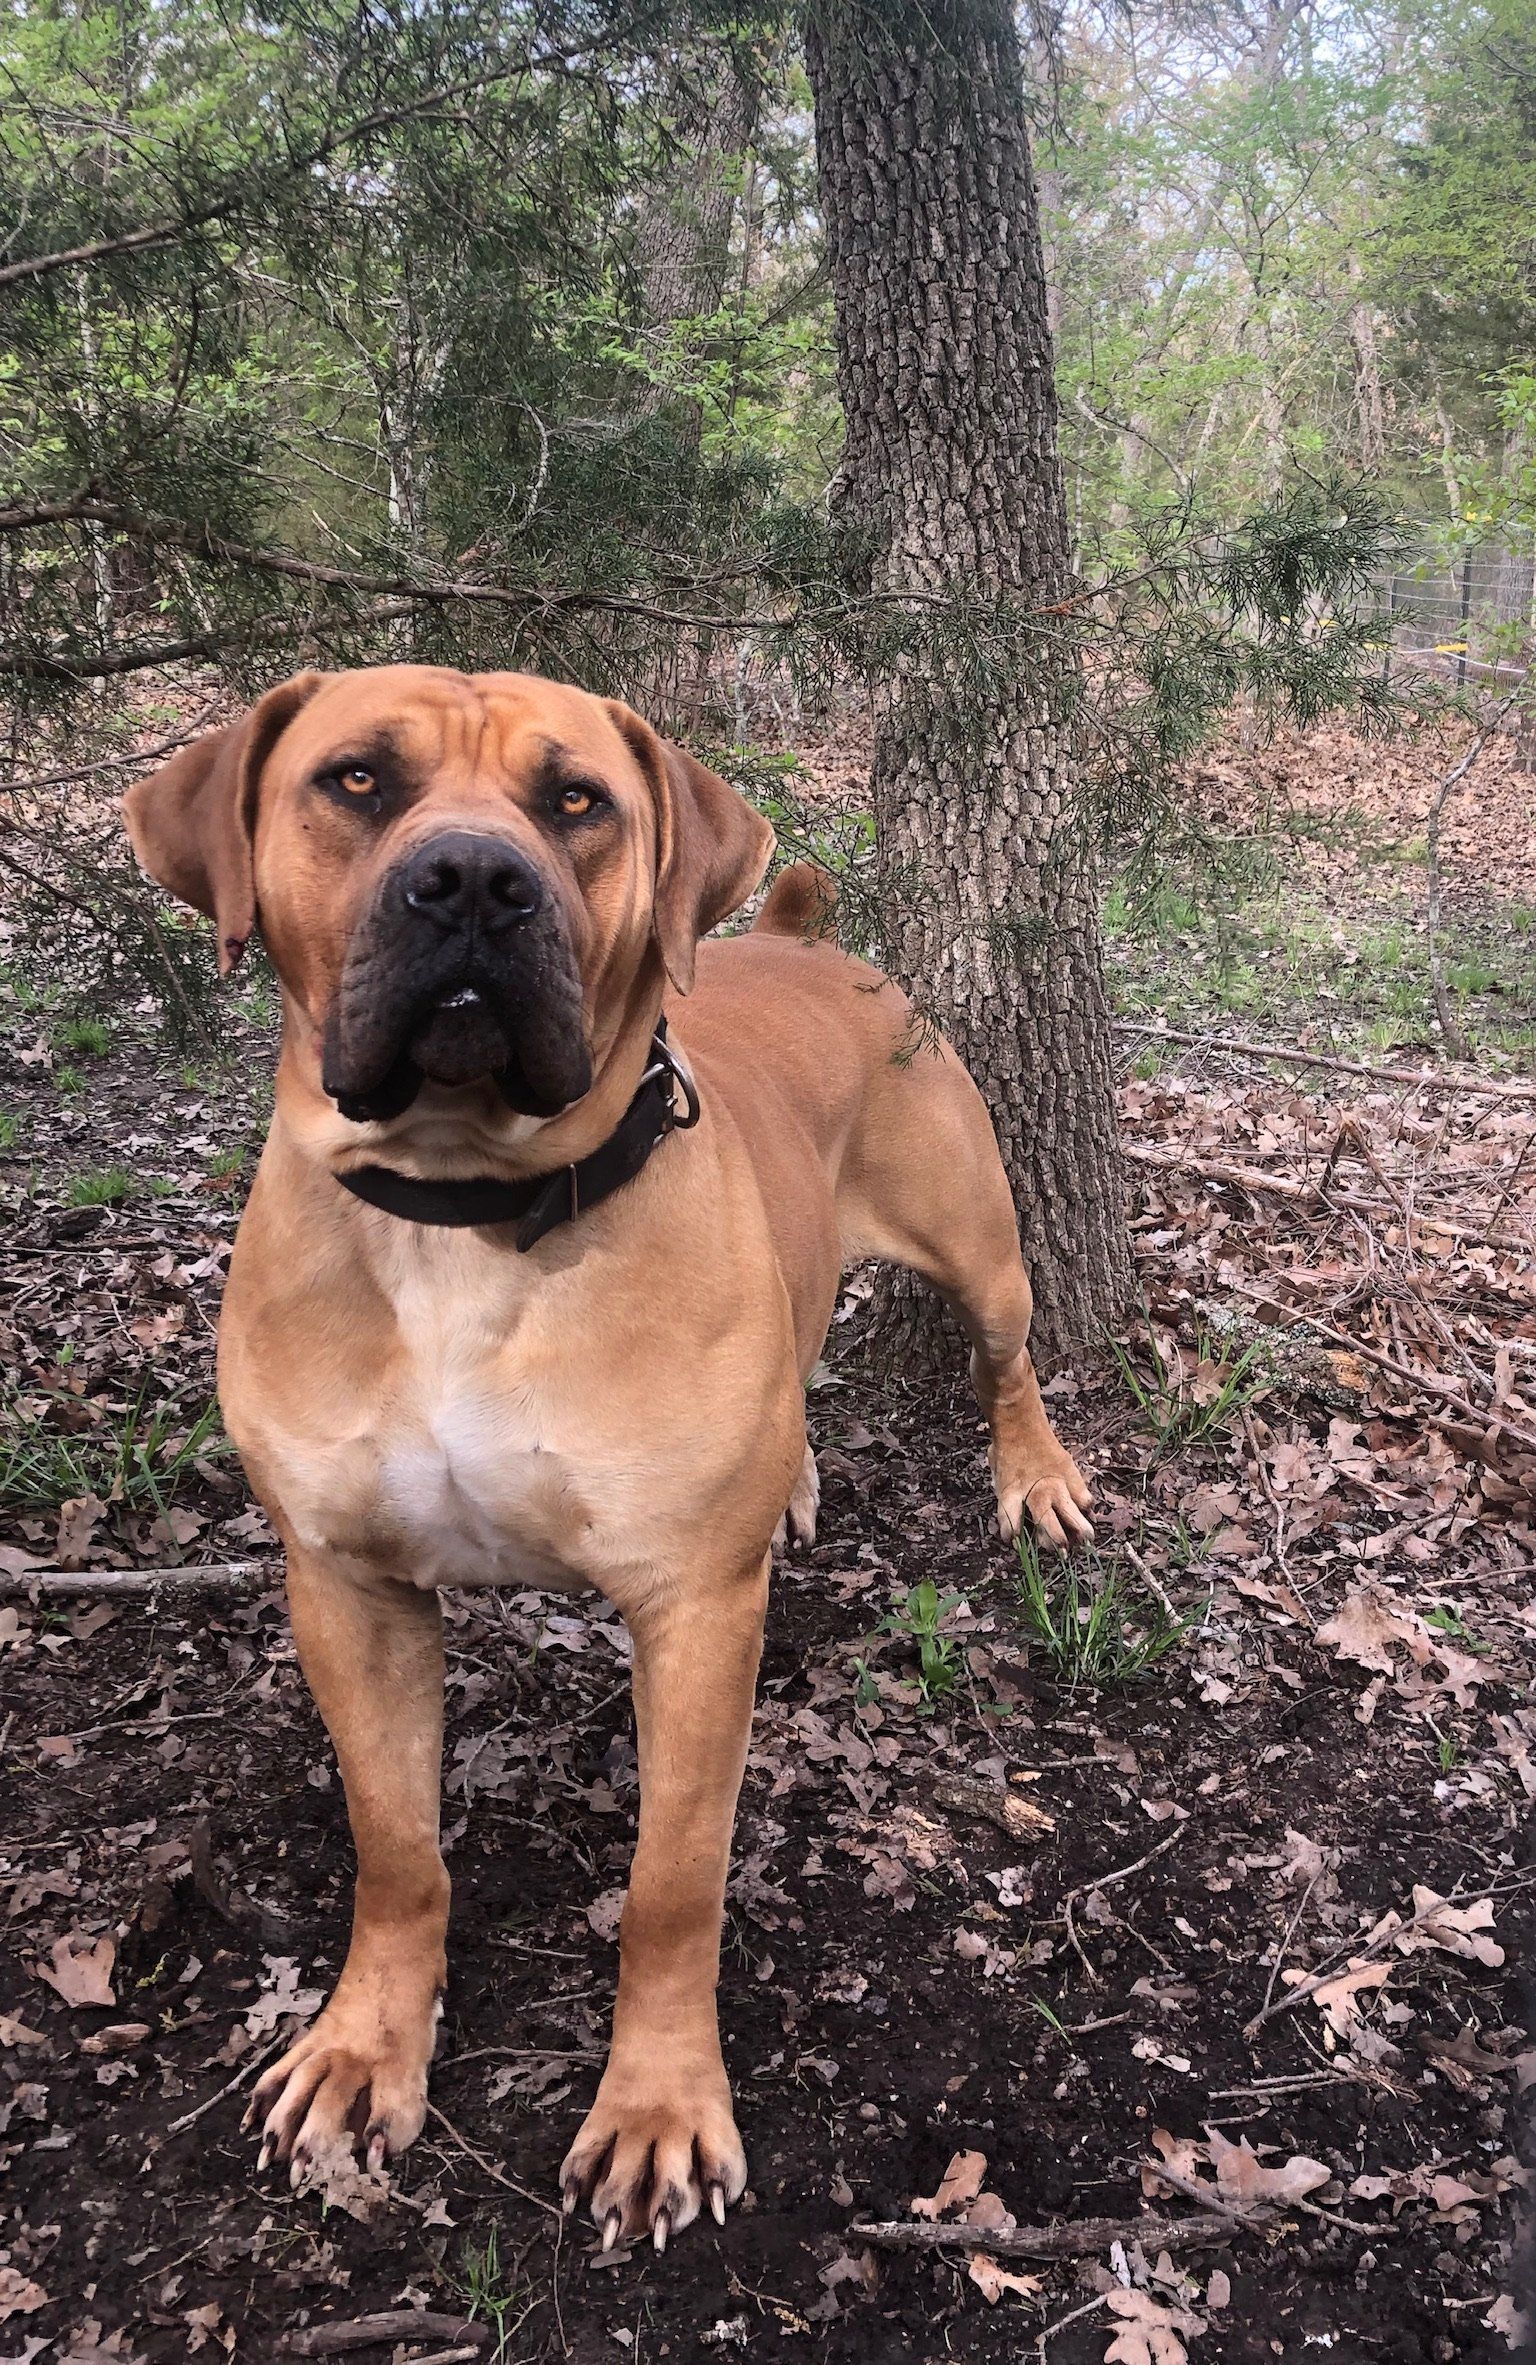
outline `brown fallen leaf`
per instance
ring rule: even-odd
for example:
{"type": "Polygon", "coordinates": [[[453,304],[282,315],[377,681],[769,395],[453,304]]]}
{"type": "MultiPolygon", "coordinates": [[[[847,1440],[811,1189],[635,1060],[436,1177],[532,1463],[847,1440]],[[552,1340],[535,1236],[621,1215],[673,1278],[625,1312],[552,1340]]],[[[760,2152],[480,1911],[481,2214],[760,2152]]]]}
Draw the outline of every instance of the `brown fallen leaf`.
{"type": "Polygon", "coordinates": [[[1196,2337],[1206,2329],[1204,2320],[1186,2309],[1165,2305],[1140,2290],[1115,2290],[1108,2295],[1108,2308],[1123,2321],[1105,2353],[1105,2365],[1186,2365],[1188,2351],[1181,2336],[1196,2337]]]}
{"type": "Polygon", "coordinates": [[[0,2323],[15,2316],[32,2312],[48,2304],[48,2295],[39,2285],[31,2281],[13,2267],[4,2266],[0,2268],[0,2323]]]}
{"type": "Polygon", "coordinates": [[[1266,2167],[1244,2137],[1234,2144],[1212,2126],[1206,2132],[1219,2189],[1224,2197],[1240,2206],[1255,2203],[1287,2203],[1304,2197],[1329,2182],[1332,2171],[1320,2162],[1298,2153],[1280,2167],[1266,2167]]]}
{"type": "MultiPolygon", "coordinates": [[[[1357,1998],[1360,1993],[1383,1986],[1391,1975],[1391,1964],[1379,1962],[1356,1962],[1314,1990],[1311,2000],[1324,2014],[1336,2036],[1348,2043],[1361,2025],[1361,2013],[1357,1998]]],[[[1283,1975],[1287,1985],[1298,1985],[1305,1975],[1298,1971],[1288,1971],[1283,1975]]]]}
{"type": "Polygon", "coordinates": [[[0,2045],[16,2047],[42,2044],[47,2041],[43,2033],[34,2030],[10,2015],[0,2014],[0,2045]]]}
{"type": "Polygon", "coordinates": [[[61,1569],[74,1570],[85,1566],[98,1523],[106,1516],[107,1504],[98,1497],[89,1494],[65,1501],[59,1511],[55,1544],[55,1562],[61,1569]]]}
{"type": "Polygon", "coordinates": [[[110,1935],[93,1940],[76,1930],[55,1941],[50,1965],[35,1964],[35,1976],[51,1986],[71,2007],[110,2006],[117,2002],[111,1981],[116,1948],[110,1935]]]}
{"type": "Polygon", "coordinates": [[[1032,2296],[1041,2289],[1041,2278],[1028,2275],[1019,2275],[1007,2270],[985,2252],[978,2251],[968,2254],[967,2269],[970,2281],[979,2289],[989,2305],[995,2305],[1006,2291],[1026,2297],[1032,2296]]]}
{"type": "Polygon", "coordinates": [[[930,2197],[914,2197],[910,2204],[912,2215],[936,2221],[947,2209],[963,2207],[973,2202],[979,2194],[986,2167],[986,2155],[973,2151],[963,2151],[953,2155],[936,2192],[930,2197]]]}
{"type": "Polygon", "coordinates": [[[1505,1962],[1505,1951],[1495,1940],[1482,1934],[1493,1925],[1494,1911],[1491,1899],[1483,1899],[1465,1907],[1453,1906],[1428,1887],[1417,1883],[1412,1892],[1415,1922],[1403,1929],[1395,1943],[1404,1954],[1429,1947],[1497,1969],[1505,1962]]]}
{"type": "Polygon", "coordinates": [[[1362,1665],[1375,1672],[1386,1674],[1395,1672],[1394,1644],[1406,1645],[1421,1661],[1426,1656],[1424,1623],[1411,1613],[1403,1614],[1391,1606],[1378,1591],[1364,1590],[1349,1594],[1337,1613],[1317,1628],[1314,1639],[1319,1646],[1332,1649],[1337,1657],[1362,1665]]]}

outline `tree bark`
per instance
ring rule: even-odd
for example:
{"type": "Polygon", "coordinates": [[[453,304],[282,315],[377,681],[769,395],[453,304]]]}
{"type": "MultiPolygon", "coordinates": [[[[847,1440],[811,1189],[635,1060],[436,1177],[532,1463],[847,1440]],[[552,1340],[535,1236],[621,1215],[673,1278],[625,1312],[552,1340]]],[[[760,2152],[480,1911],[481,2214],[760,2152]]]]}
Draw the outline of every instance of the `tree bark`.
{"type": "MultiPolygon", "coordinates": [[[[845,438],[838,513],[866,547],[875,592],[994,602],[1013,611],[1048,609],[1072,591],[1044,273],[1016,32],[1005,0],[813,0],[806,56],[815,97],[820,193],[833,272],[845,438]]],[[[961,1053],[987,1098],[1015,1195],[1037,1299],[1035,1342],[1052,1359],[1083,1349],[1122,1305],[1130,1280],[1091,826],[1075,798],[1071,718],[1079,689],[1078,657],[1058,617],[995,668],[976,669],[959,637],[940,631],[874,671],[874,798],[891,966],[961,1053]]],[[[876,1345],[889,1359],[932,1344],[899,1292],[876,1318],[876,1345]]]]}

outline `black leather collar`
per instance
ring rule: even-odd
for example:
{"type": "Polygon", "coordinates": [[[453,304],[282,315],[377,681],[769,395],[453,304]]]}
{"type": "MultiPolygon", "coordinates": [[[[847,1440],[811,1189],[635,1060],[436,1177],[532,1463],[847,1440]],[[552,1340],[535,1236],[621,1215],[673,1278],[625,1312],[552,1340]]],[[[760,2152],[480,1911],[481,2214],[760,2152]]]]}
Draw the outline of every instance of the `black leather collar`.
{"type": "Polygon", "coordinates": [[[635,1094],[613,1134],[590,1156],[546,1174],[515,1181],[489,1177],[435,1180],[411,1177],[385,1166],[367,1165],[338,1174],[337,1181],[364,1202],[407,1221],[439,1227],[465,1228],[518,1222],[515,1247],[526,1253],[551,1230],[601,1202],[638,1174],[668,1132],[687,1129],[697,1123],[701,1108],[691,1077],[668,1049],[664,1019],[658,1021],[648,1065],[635,1094]],[[674,1086],[681,1088],[685,1112],[677,1114],[674,1086]]]}

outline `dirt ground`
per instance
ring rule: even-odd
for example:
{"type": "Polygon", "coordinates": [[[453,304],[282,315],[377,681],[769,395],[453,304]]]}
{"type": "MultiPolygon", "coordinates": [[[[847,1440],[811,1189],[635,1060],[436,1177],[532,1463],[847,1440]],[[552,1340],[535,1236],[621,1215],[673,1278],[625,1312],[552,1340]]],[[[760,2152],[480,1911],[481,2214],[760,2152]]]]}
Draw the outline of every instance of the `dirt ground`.
{"type": "MultiPolygon", "coordinates": [[[[1099,1490],[1099,1545],[1080,1582],[1112,1609],[1097,1669],[1048,1646],[1019,1563],[991,1534],[982,1431],[960,1384],[876,1383],[859,1351],[866,1281],[852,1280],[809,1406],[825,1491],[820,1539],[779,1571],[730,1892],[721,2010],[752,2182],[726,2229],[695,2225],[665,2255],[597,2256],[594,2234],[554,2215],[555,2173],[601,2064],[636,1794],[622,1627],[600,1611],[528,1594],[453,1600],[444,1804],[455,1898],[450,1983],[427,2131],[388,2180],[293,2194],[240,2131],[241,2089],[335,1977],[345,1942],[350,1856],[339,1782],[290,1648],[271,1543],[208,1416],[217,1297],[266,1087],[268,1012],[247,1006],[227,1069],[183,1069],[142,1011],[113,1011],[99,1049],[11,980],[3,1022],[0,1502],[0,2365],[155,2365],[181,2357],[696,2361],[754,2357],[1139,2365],[1321,2355],[1343,2365],[1507,2359],[1520,2334],[1510,2266],[1535,2047],[1522,1990],[1532,1914],[1536,1623],[1536,1104],[1527,1060],[1489,1054],[1482,1092],[1276,1064],[1124,1034],[1123,1110],[1144,1306],[1114,1362],[1057,1376],[1052,1410],[1099,1490]],[[118,1597],[28,1592],[31,1572],[238,1563],[251,1575],[118,1597]],[[1009,2231],[1107,2220],[1069,2261],[1009,2254],[1009,2231]],[[307,2329],[426,2310],[373,2345],[321,2349],[307,2329]],[[1102,1678],[1149,1633],[1168,1646],[1137,1682],[1102,1678]]],[[[1376,872],[1338,855],[1326,886],[1341,925],[1375,926],[1376,872]]],[[[1406,842],[1426,778],[1366,771],[1406,842]]],[[[1513,944],[1512,881],[1497,877],[1483,918],[1513,944]]]]}

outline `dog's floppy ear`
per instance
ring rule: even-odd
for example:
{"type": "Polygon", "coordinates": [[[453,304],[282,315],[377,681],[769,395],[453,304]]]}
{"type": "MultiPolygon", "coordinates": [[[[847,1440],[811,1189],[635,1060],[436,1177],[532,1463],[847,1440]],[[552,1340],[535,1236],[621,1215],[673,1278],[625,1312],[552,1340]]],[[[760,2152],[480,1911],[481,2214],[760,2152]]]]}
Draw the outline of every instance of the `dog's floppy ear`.
{"type": "Polygon", "coordinates": [[[305,672],[267,692],[240,721],[193,742],[125,794],[123,806],[128,835],[138,862],[162,887],[215,922],[220,975],[228,975],[237,964],[256,925],[254,846],[256,794],[261,768],[279,735],[326,678],[318,672],[305,672]]]}
{"type": "Polygon", "coordinates": [[[611,701],[608,708],[648,777],[656,809],[656,880],[652,927],[668,978],[678,992],[686,993],[693,987],[697,942],[747,899],[761,879],[775,842],[772,826],[730,784],[658,734],[627,706],[611,701]]]}

